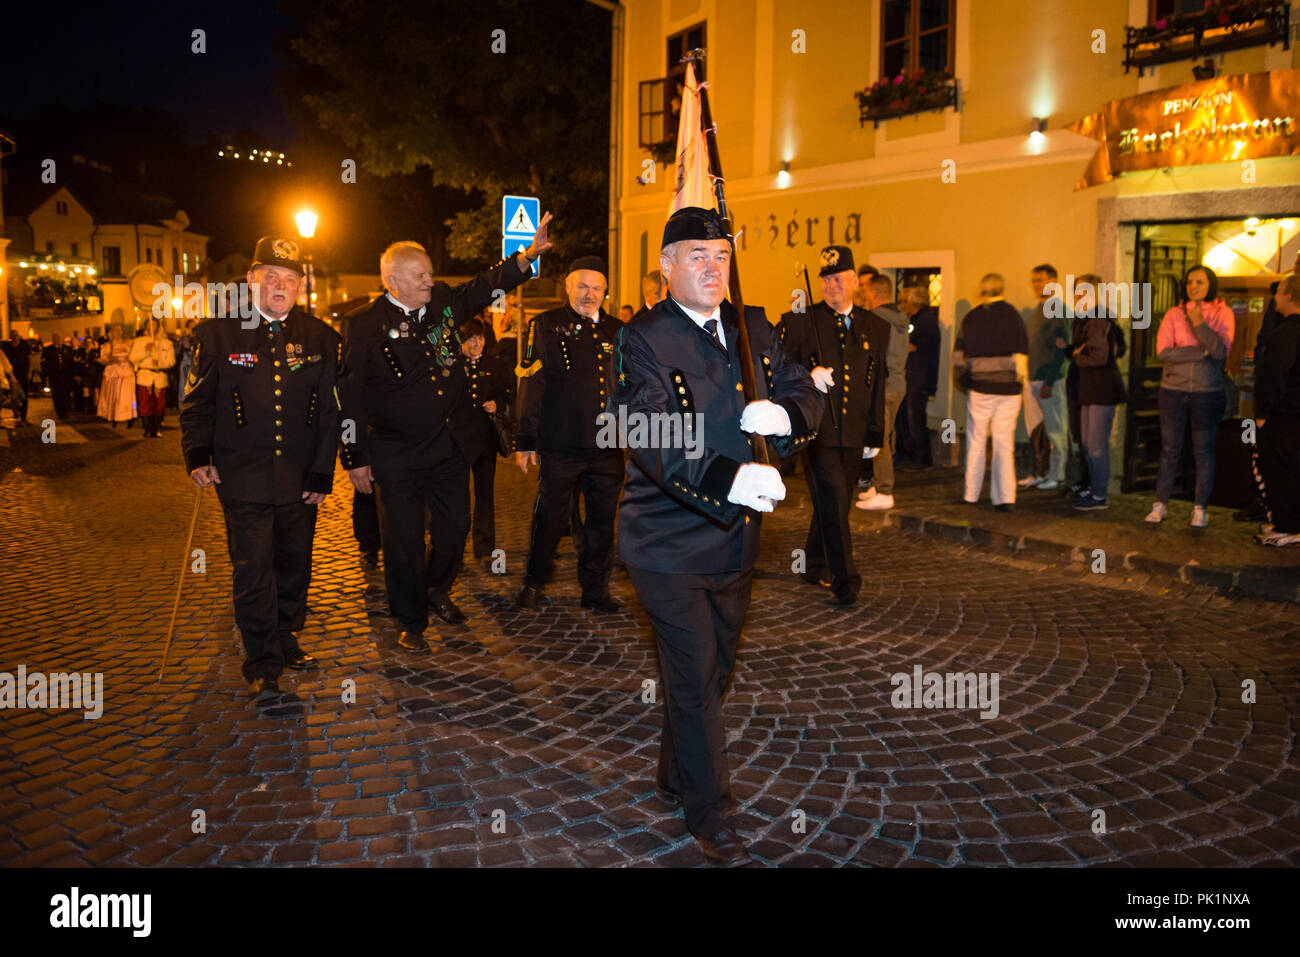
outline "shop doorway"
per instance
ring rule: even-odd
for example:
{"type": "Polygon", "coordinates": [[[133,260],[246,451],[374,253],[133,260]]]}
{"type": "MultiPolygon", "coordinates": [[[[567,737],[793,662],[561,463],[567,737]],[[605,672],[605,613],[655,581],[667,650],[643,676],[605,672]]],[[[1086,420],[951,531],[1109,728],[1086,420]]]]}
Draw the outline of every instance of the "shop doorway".
{"type": "MultiPolygon", "coordinates": [[[[1123,491],[1154,491],[1159,470],[1161,439],[1158,399],[1162,368],[1158,355],[1157,338],[1162,316],[1180,301],[1183,277],[1192,266],[1209,266],[1219,277],[1218,297],[1234,311],[1234,343],[1224,366],[1228,377],[1227,412],[1217,448],[1216,479],[1211,504],[1241,506],[1252,496],[1248,446],[1241,441],[1241,419],[1253,416],[1253,349],[1271,296],[1270,285],[1293,266],[1300,243],[1300,216],[1278,217],[1134,224],[1134,281],[1152,284],[1151,323],[1146,329],[1130,329],[1129,376],[1129,401],[1126,412],[1123,491]]],[[[1190,431],[1184,437],[1183,454],[1173,492],[1176,498],[1190,498],[1195,480],[1190,431]]]]}

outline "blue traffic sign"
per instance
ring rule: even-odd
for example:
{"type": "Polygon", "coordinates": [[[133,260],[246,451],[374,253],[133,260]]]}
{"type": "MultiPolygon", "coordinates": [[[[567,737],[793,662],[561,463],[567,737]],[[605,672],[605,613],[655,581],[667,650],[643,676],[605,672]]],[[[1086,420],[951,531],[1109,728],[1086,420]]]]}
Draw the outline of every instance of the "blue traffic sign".
{"type": "MultiPolygon", "coordinates": [[[[505,236],[502,240],[502,256],[503,260],[527,248],[531,242],[531,235],[526,239],[520,236],[505,236]]],[[[532,278],[537,278],[540,274],[540,267],[541,257],[539,256],[532,264],[532,278]]]]}
{"type": "Polygon", "coordinates": [[[502,216],[502,236],[524,237],[531,241],[540,221],[540,202],[537,197],[515,196],[503,196],[502,216]]]}

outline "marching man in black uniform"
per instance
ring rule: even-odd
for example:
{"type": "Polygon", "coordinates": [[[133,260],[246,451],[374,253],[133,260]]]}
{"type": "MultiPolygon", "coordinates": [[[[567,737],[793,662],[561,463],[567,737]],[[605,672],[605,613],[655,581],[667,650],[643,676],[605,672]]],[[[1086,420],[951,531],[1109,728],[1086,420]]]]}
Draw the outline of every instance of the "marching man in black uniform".
{"type": "Polygon", "coordinates": [[[822,250],[820,276],[824,299],[802,316],[788,313],[784,319],[786,352],[794,362],[811,367],[811,377],[827,406],[816,441],[805,451],[805,472],[814,508],[805,549],[807,567],[803,577],[811,583],[823,583],[827,571],[837,603],[855,603],[862,581],[853,559],[849,515],[861,461],[878,453],[883,443],[886,375],[884,362],[890,334],[889,323],[852,302],[858,284],[851,249],[843,246],[829,246],[822,250]]]}
{"type": "Polygon", "coordinates": [[[482,320],[475,318],[464,323],[459,329],[471,406],[479,411],[480,428],[484,436],[481,450],[471,466],[474,501],[472,526],[473,554],[476,559],[486,559],[490,568],[490,557],[495,548],[494,483],[498,445],[492,417],[497,412],[509,409],[513,401],[516,379],[513,366],[500,355],[484,353],[487,328],[482,320]]]}
{"type": "Polygon", "coordinates": [[[242,669],[255,702],[262,704],[279,696],[278,678],[284,668],[310,671],[317,663],[302,651],[294,634],[304,626],[318,504],[331,492],[337,436],[336,372],[339,337],[327,324],[294,307],[302,279],[302,260],[297,240],[267,236],[258,241],[247,279],[257,293],[257,316],[248,320],[227,318],[204,321],[195,330],[196,345],[180,416],[185,464],[198,487],[215,486],[223,508],[233,572],[235,618],[247,653],[242,669]]]}
{"type": "Polygon", "coordinates": [[[544,216],[529,247],[456,288],[433,282],[431,261],[419,243],[399,242],[387,248],[380,259],[380,271],[387,293],[345,319],[339,387],[341,401],[340,457],[356,490],[367,493],[376,489],[389,610],[400,624],[399,646],[412,651],[430,650],[424,637],[430,607],[447,624],[462,624],[466,618],[448,595],[458,573],[470,524],[469,473],[485,442],[481,411],[471,404],[457,328],[503,293],[523,283],[531,274],[531,262],[548,249],[549,213],[544,216]],[[426,509],[429,514],[430,548],[425,550],[426,509]]]}
{"type": "Polygon", "coordinates": [[[623,454],[617,447],[603,448],[598,444],[599,423],[613,379],[613,347],[621,321],[602,310],[606,287],[605,262],[590,255],[574,261],[566,277],[567,306],[538,315],[529,334],[531,353],[524,356],[525,365],[539,360],[542,368],[521,383],[516,460],[526,475],[530,464],[539,464],[539,481],[526,574],[515,605],[522,609],[536,609],[543,589],[553,577],[555,549],[570,520],[579,489],[586,509],[579,533],[578,568],[582,607],[602,613],[618,613],[619,607],[609,594],[608,585],[613,560],[614,520],[623,479],[623,454]]]}
{"type": "Polygon", "coordinates": [[[721,703],[749,602],[761,517],[786,495],[778,469],[753,462],[749,433],[768,436],[775,453],[787,456],[813,439],[822,411],[821,398],[804,368],[788,361],[761,308],[747,308],[746,320],[760,398],[746,404],[741,385],[736,309],[726,300],[731,249],[717,212],[689,206],[671,215],[664,232],[660,262],[669,295],[623,329],[618,348],[617,384],[612,403],[618,415],[700,414],[697,447],[651,448],[629,446],[626,486],[620,511],[619,550],[654,630],[663,681],[665,713],[657,777],[659,797],[684,806],[686,823],[710,861],[727,865],[748,862],[746,846],[727,819],[736,806],[730,794],[721,703]]]}

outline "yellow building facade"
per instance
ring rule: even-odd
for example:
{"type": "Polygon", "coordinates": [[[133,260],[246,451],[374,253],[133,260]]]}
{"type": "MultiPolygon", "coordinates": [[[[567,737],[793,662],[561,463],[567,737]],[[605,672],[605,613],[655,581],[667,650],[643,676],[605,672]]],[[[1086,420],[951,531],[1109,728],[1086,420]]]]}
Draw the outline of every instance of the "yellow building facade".
{"type": "MultiPolygon", "coordinates": [[[[1047,261],[1064,274],[1098,273],[1107,281],[1163,280],[1237,237],[1236,223],[1255,217],[1279,247],[1234,263],[1219,249],[1229,274],[1235,267],[1255,283],[1294,261],[1300,237],[1300,153],[1187,166],[1178,162],[1121,174],[1106,183],[1075,189],[1102,143],[1066,128],[1116,102],[1198,81],[1193,68],[1222,78],[1264,73],[1287,79],[1300,64],[1293,11],[1284,30],[1271,21],[1274,39],[1221,53],[1126,68],[1128,27],[1156,28],[1159,0],[679,0],[627,0],[615,34],[616,110],[611,228],[612,304],[639,304],[639,276],[658,267],[659,241],[674,187],[672,158],[643,145],[673,120],[654,116],[654,81],[670,76],[670,57],[689,40],[702,40],[729,210],[741,233],[739,262],[747,304],[763,305],[773,320],[790,307],[797,262],[813,266],[823,245],[848,244],[858,263],[870,263],[895,278],[932,272],[944,338],[941,369],[949,363],[954,330],[975,299],[980,276],[996,271],[1006,278],[1006,299],[1020,307],[1031,306],[1030,271],[1047,261]],[[956,107],[863,122],[857,92],[879,81],[907,53],[885,42],[906,28],[911,16],[912,65],[927,48],[955,77],[956,107]],[[947,32],[926,37],[924,17],[947,32]]],[[[932,424],[949,417],[964,422],[964,398],[944,375],[930,410],[932,424]]],[[[1162,55],[1159,39],[1145,47],[1147,60],[1176,55],[1183,38],[1173,37],[1162,55]]],[[[1287,82],[1280,94],[1300,123],[1300,89],[1287,82]]],[[[1136,451],[1126,485],[1142,481],[1140,449],[1136,451]]],[[[1134,347],[1153,350],[1157,314],[1148,333],[1134,347]]],[[[1123,448],[1125,415],[1120,413],[1115,443],[1123,448]]],[[[1270,147],[1300,145],[1286,136],[1270,147]]],[[[1210,44],[1214,31],[1194,41],[1210,44]]],[[[814,298],[821,298],[812,267],[814,298]]]]}

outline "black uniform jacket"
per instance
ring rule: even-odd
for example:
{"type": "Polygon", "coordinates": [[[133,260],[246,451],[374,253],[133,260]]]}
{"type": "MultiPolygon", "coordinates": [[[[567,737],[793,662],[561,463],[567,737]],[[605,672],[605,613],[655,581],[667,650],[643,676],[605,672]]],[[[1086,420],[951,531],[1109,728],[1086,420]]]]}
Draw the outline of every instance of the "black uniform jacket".
{"type": "Polygon", "coordinates": [[[884,441],[885,389],[887,377],[886,357],[891,331],[890,323],[873,313],[856,306],[852,310],[849,330],[842,329],[833,310],[822,301],[817,303],[804,314],[786,313],[782,318],[785,351],[791,360],[809,369],[819,365],[832,368],[835,383],[821,400],[825,408],[834,405],[834,422],[830,414],[823,416],[816,442],[819,446],[838,448],[880,448],[884,441]],[[827,355],[818,353],[818,338],[827,355]]]}
{"type": "MultiPolygon", "coordinates": [[[[668,297],[623,329],[618,348],[617,383],[610,410],[617,415],[677,413],[699,414],[700,447],[694,451],[677,441],[677,448],[630,448],[618,534],[620,555],[628,565],[654,571],[703,574],[741,571],[752,567],[758,552],[759,514],[726,500],[738,468],[753,459],[748,435],[740,430],[740,417],[745,405],[738,356],[737,312],[729,302],[721,303],[721,319],[728,355],[668,297]]],[[[769,445],[777,455],[788,456],[814,439],[822,411],[821,398],[804,369],[786,359],[776,334],[761,308],[747,307],[746,317],[758,395],[784,407],[793,428],[788,437],[768,437],[769,445]]]]}
{"type": "Polygon", "coordinates": [[[517,450],[597,449],[598,417],[604,410],[613,381],[613,358],[617,332],[624,324],[601,309],[596,325],[567,305],[535,316],[532,334],[532,356],[541,362],[541,369],[521,382],[517,450]]]}
{"type": "Polygon", "coordinates": [[[331,492],[338,425],[336,374],[340,338],[327,324],[295,308],[286,316],[279,340],[259,314],[259,326],[247,329],[240,318],[209,319],[196,327],[194,352],[180,417],[185,464],[189,471],[209,464],[216,467],[221,483],[215,487],[222,499],[280,505],[299,501],[303,492],[331,492]]]}
{"type": "Polygon", "coordinates": [[[490,304],[497,294],[521,284],[531,273],[519,269],[513,256],[458,287],[436,283],[422,318],[423,330],[406,321],[405,313],[384,295],[344,319],[342,364],[339,379],[341,406],[340,460],[347,470],[370,465],[376,472],[429,468],[438,464],[441,431],[450,429],[450,437],[467,462],[475,461],[485,440],[478,411],[471,404],[457,327],[490,304]]]}

